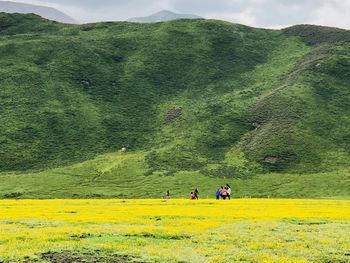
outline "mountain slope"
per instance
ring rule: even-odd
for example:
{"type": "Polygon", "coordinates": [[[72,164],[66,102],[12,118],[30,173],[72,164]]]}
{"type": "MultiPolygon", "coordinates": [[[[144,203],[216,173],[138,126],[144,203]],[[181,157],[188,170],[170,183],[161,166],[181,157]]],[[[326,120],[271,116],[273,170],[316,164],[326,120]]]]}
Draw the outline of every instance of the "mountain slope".
{"type": "MultiPolygon", "coordinates": [[[[167,181],[167,177],[183,175],[212,178],[214,183],[223,180],[246,180],[253,183],[256,177],[274,173],[273,180],[281,176],[304,173],[348,174],[350,155],[349,119],[350,47],[348,35],[350,31],[310,26],[300,26],[279,31],[259,29],[214,20],[179,20],[157,24],[105,23],[78,25],[63,25],[44,20],[34,15],[0,15],[0,101],[0,170],[4,172],[25,172],[61,167],[93,158],[99,154],[118,151],[123,147],[141,158],[112,169],[115,176],[142,178],[158,178],[167,181]],[[125,172],[125,166],[137,167],[125,172]]],[[[6,189],[20,177],[4,174],[6,181],[0,189],[6,189]]],[[[54,172],[58,181],[66,172],[54,172]]],[[[99,176],[98,170],[91,170],[92,177],[99,176]]],[[[80,179],[84,181],[84,174],[74,171],[80,179]]]]}
{"type": "Polygon", "coordinates": [[[146,17],[142,17],[132,18],[127,20],[128,22],[143,23],[150,23],[163,22],[181,19],[202,19],[202,17],[196,15],[188,14],[177,14],[173,12],[165,10],[164,10],[151,15],[146,17]]]}
{"type": "Polygon", "coordinates": [[[77,22],[72,18],[60,11],[54,8],[42,6],[28,4],[9,1],[0,1],[0,12],[11,13],[16,13],[27,14],[31,13],[36,14],[44,18],[54,21],[71,24],[76,24],[77,22]]]}

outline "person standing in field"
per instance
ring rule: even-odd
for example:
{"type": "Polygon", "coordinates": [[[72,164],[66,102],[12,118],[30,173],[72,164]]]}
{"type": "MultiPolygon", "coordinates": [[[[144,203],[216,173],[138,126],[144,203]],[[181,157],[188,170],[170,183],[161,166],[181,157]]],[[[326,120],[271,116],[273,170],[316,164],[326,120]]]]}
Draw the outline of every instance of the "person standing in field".
{"type": "Polygon", "coordinates": [[[196,200],[196,197],[194,192],[191,192],[190,195],[190,199],[192,200],[196,200]]]}
{"type": "Polygon", "coordinates": [[[218,188],[216,192],[216,199],[219,200],[220,198],[220,188],[218,188]]]}
{"type": "Polygon", "coordinates": [[[229,184],[226,184],[227,197],[230,201],[231,197],[231,188],[229,184]]]}
{"type": "Polygon", "coordinates": [[[220,195],[224,201],[225,199],[226,201],[227,194],[227,190],[222,186],[221,185],[220,195]]]}
{"type": "Polygon", "coordinates": [[[168,190],[165,195],[166,200],[167,199],[170,199],[170,191],[168,190]]]}
{"type": "Polygon", "coordinates": [[[197,188],[194,190],[195,198],[196,199],[198,200],[199,198],[199,192],[197,188]]]}

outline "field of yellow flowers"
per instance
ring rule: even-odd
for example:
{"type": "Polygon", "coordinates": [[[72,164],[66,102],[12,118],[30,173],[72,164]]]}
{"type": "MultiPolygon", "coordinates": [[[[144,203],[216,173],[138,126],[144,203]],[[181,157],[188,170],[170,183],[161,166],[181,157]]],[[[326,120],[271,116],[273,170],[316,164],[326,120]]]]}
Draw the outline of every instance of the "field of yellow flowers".
{"type": "Polygon", "coordinates": [[[238,199],[229,201],[203,200],[196,201],[186,200],[13,200],[0,201],[0,262],[240,262],[350,262],[350,200],[296,200],[238,199]]]}

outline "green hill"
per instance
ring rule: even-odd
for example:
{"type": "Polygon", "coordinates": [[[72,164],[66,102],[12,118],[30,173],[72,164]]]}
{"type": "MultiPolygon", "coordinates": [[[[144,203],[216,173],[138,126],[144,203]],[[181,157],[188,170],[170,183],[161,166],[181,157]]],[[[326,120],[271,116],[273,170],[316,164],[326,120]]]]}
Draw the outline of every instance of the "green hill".
{"type": "MultiPolygon", "coordinates": [[[[0,165],[1,177],[0,192],[6,197],[18,193],[26,197],[49,197],[60,182],[65,183],[67,173],[75,179],[55,197],[71,196],[75,192],[77,196],[87,196],[100,186],[108,197],[110,192],[121,194],[124,184],[142,182],[142,196],[159,196],[152,190],[166,185],[180,193],[186,182],[197,185],[197,181],[214,185],[223,180],[235,180],[244,184],[248,195],[259,196],[259,180],[271,180],[260,194],[267,196],[274,185],[288,177],[302,185],[313,176],[334,184],[333,192],[324,195],[313,194],[311,189],[308,196],[350,196],[350,190],[342,190],[349,175],[350,147],[350,31],[332,28],[303,25],[280,30],[264,30],[215,20],[181,20],[152,24],[138,24],[122,22],[78,25],[66,25],[42,19],[36,15],[0,14],[0,165]],[[95,156],[119,151],[125,146],[128,153],[120,153],[116,159],[95,156]],[[86,160],[92,160],[94,169],[83,168],[86,160]],[[301,180],[300,174],[308,174],[305,181],[301,180]],[[89,178],[93,178],[84,189],[84,184],[89,178]],[[337,180],[336,173],[346,181],[337,180]],[[44,189],[52,189],[42,196],[44,189]],[[111,186],[120,188],[116,193],[111,186]],[[83,189],[78,191],[77,181],[83,189]]],[[[275,196],[299,196],[294,190],[286,187],[287,194],[280,193],[275,196]]],[[[312,189],[322,188],[318,183],[312,189]]]]}

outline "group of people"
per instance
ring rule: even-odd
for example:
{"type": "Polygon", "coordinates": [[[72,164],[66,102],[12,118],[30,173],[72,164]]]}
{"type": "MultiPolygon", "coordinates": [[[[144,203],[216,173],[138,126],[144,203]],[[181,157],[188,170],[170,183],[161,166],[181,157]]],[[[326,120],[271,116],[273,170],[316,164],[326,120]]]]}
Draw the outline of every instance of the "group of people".
{"type": "MultiPolygon", "coordinates": [[[[224,200],[229,199],[231,199],[231,188],[229,184],[226,184],[226,186],[221,186],[216,192],[216,199],[219,200],[220,198],[224,200]]],[[[189,196],[191,200],[198,200],[199,198],[199,192],[197,188],[193,190],[195,191],[191,191],[189,196]]],[[[168,189],[165,194],[165,199],[170,199],[170,192],[168,189]]]]}
{"type": "MultiPolygon", "coordinates": [[[[199,192],[197,188],[195,189],[190,194],[190,199],[193,200],[198,200],[199,198],[199,192]]],[[[170,191],[168,191],[170,190],[166,191],[165,195],[165,199],[170,199],[170,191]]]]}
{"type": "Polygon", "coordinates": [[[218,201],[221,197],[223,200],[230,199],[231,197],[231,188],[229,184],[226,184],[226,186],[221,186],[221,187],[217,189],[216,194],[216,198],[218,201]]]}

